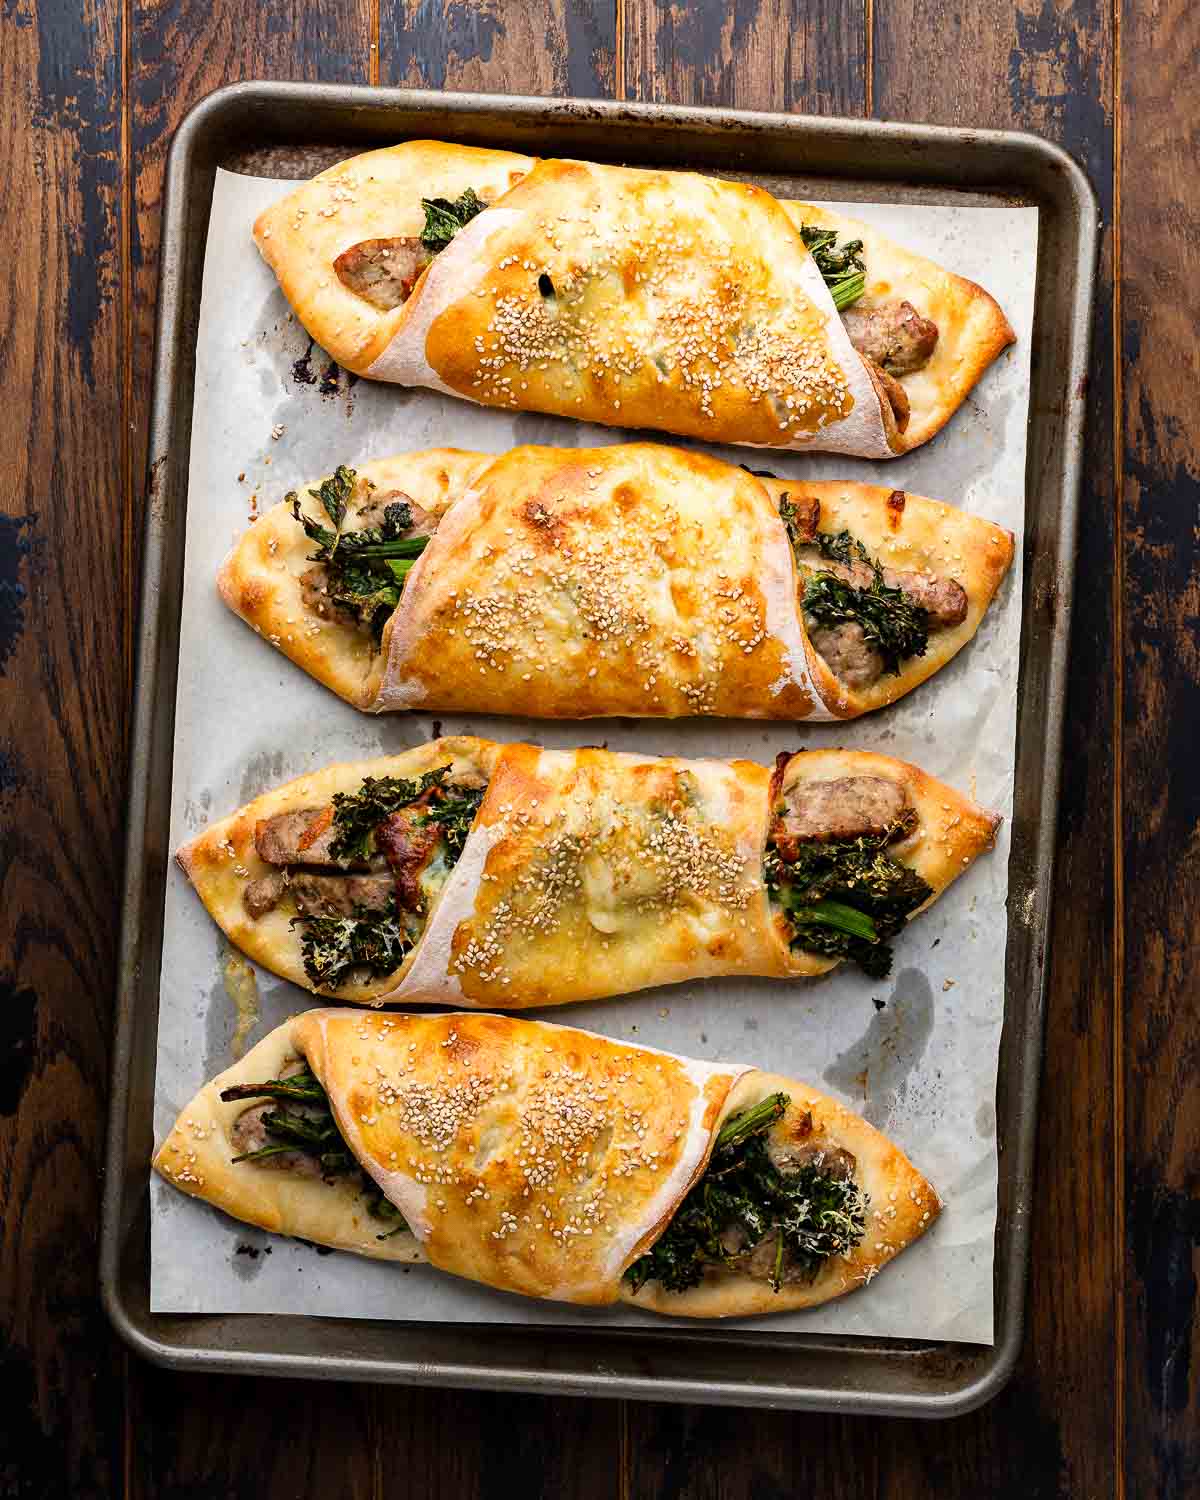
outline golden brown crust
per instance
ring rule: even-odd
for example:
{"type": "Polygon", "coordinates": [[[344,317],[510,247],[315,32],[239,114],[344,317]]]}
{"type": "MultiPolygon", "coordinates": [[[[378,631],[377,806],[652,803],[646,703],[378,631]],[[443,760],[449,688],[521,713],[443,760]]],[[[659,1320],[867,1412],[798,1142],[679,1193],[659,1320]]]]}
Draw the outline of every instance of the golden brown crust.
{"type": "Polygon", "coordinates": [[[543,717],[714,714],[733,717],[805,718],[815,708],[796,608],[794,563],[778,511],[752,474],[699,453],[649,443],[587,449],[517,448],[497,458],[455,506],[410,580],[384,636],[388,657],[378,706],[436,706],[543,717]]]}
{"type": "Polygon", "coordinates": [[[709,1269],[700,1285],[682,1292],[667,1291],[658,1282],[647,1282],[635,1293],[627,1282],[622,1286],[622,1301],[660,1313],[693,1318],[741,1317],[815,1307],[867,1285],[886,1264],[928,1229],[943,1207],[935,1190],[891,1140],[836,1100],[807,1085],[776,1075],[754,1070],[744,1075],[727,1096],[721,1119],[752,1106],[779,1090],[789,1097],[788,1109],[771,1136],[786,1141],[806,1115],[811,1117],[811,1132],[805,1129],[804,1141],[830,1149],[848,1151],[855,1157],[855,1180],[869,1195],[866,1233],[849,1255],[832,1257],[811,1282],[784,1283],[776,1292],[768,1282],[723,1269],[709,1269]]]}
{"type": "Polygon", "coordinates": [[[723,1069],[608,1040],[583,1031],[494,1015],[368,1016],[346,1011],[316,1011],[295,1021],[291,1032],[330,1096],[342,1133],[354,1153],[404,1215],[432,1264],[461,1276],[529,1296],[600,1305],[617,1299],[622,1273],[647,1238],[656,1234],[707,1160],[712,1126],[740,1069],[723,1069]]]}
{"type": "Polygon", "coordinates": [[[254,236],[308,331],[347,368],[381,379],[429,385],[485,403],[765,446],[808,446],[815,432],[828,429],[833,449],[880,458],[912,449],[937,432],[1014,333],[989,294],[865,226],[815,205],[780,203],[761,189],[687,173],[665,173],[532,158],[432,142],[410,142],[342,162],[261,214],[254,236]],[[928,366],[900,380],[912,414],[899,431],[882,379],[853,352],[797,231],[798,224],[826,223],[866,241],[869,284],[860,308],[902,297],[939,324],[939,344],[928,366]],[[423,273],[405,304],[383,311],[341,283],[332,263],[351,246],[378,238],[419,236],[423,226],[422,195],[455,197],[470,186],[492,205],[423,273]],[[661,323],[642,293],[661,284],[674,294],[673,322],[661,323]],[[728,348],[705,344],[714,307],[728,323],[728,348]],[[694,312],[698,363],[673,335],[694,312]],[[805,377],[792,387],[780,374],[803,345],[805,377]],[[758,400],[755,370],[768,370],[779,401],[758,400]],[[751,325],[771,335],[749,334],[754,353],[738,345],[751,325]],[[555,343],[570,322],[569,359],[555,343]],[[549,290],[532,290],[531,277],[549,277],[549,290]]]}
{"type": "Polygon", "coordinates": [[[766,831],[768,773],[758,764],[635,756],[591,748],[568,752],[510,746],[499,759],[480,817],[489,835],[489,850],[472,904],[463,910],[449,947],[461,999],[481,1007],[521,1008],[589,1000],[655,985],[735,973],[782,977],[810,971],[776,935],[760,867],[766,831]]]}
{"type": "Polygon", "coordinates": [[[997,356],[1017,337],[996,300],[980,286],[903,247],[871,225],[814,203],[784,202],[783,206],[794,221],[833,229],[844,239],[862,239],[868,280],[864,297],[855,304],[856,311],[866,311],[885,302],[908,300],[921,316],[932,320],[938,325],[938,340],[931,358],[921,370],[899,377],[912,413],[906,426],[891,443],[897,453],[908,452],[928,441],[940,431],[997,356]]]}
{"type": "MultiPolygon", "coordinates": [[[[524,407],[616,425],[651,427],[704,439],[770,446],[812,437],[827,425],[850,417],[858,400],[874,398],[854,354],[800,237],[779,203],[762,189],[688,173],[609,167],[575,161],[542,160],[497,204],[496,225],[471,272],[449,291],[426,284],[436,309],[423,343],[422,354],[439,379],[461,396],[514,409],[524,407]],[[552,308],[537,287],[542,276],[555,290],[552,308]],[[661,314],[664,292],[673,300],[669,317],[661,314]],[[767,387],[780,392],[778,400],[762,399],[767,387]]],[[[878,401],[871,417],[878,430],[878,401]]]]}
{"type": "MultiPolygon", "coordinates": [[[[782,919],[770,904],[761,871],[769,817],[769,772],[755,763],[652,758],[591,749],[551,751],[520,744],[504,746],[464,737],[434,741],[385,760],[329,767],[268,793],[193,839],[177,856],[211,915],[238,947],[275,973],[309,988],[288,902],[252,922],[241,901],[247,882],[269,872],[254,847],[255,823],[282,811],[323,807],[336,791],[357,791],[365,774],[414,776],[443,763],[491,777],[484,801],[460,859],[431,907],[418,944],[392,976],[341,986],[335,997],[358,1004],[405,1002],[513,1008],[590,1000],[662,984],[734,973],[785,978],[824,974],[838,962],[789,947],[782,919]]],[[[878,776],[901,785],[918,816],[913,832],[892,850],[940,893],[993,841],[998,819],[906,762],[860,751],[822,750],[793,755],[781,786],[858,775],[878,776]]]]}
{"type": "Polygon", "coordinates": [[[360,477],[380,492],[400,490],[445,520],[412,573],[377,650],[367,634],[304,595],[311,546],[285,502],[265,513],[236,546],[221,569],[219,588],[230,607],[305,670],[361,709],[414,708],[511,713],[542,717],[715,714],[732,717],[852,717],[896,701],[940,668],[972,638],[1012,559],[1012,536],[1003,529],[940,502],[878,486],[842,481],[766,481],[701,454],[657,445],[633,444],[594,449],[518,448],[498,457],[436,449],[361,465],[360,477]],[[808,640],[798,602],[795,566],[777,510],[783,497],[819,499],[822,532],[849,528],[885,566],[953,579],[963,585],[969,607],[961,625],[932,631],[927,652],[858,691],[836,678],[808,640]]]}
{"type": "Polygon", "coordinates": [[[703,1063],[559,1026],[492,1015],[372,1015],[329,1008],[300,1015],[279,1027],[190,1101],[154,1158],[154,1166],[173,1186],[261,1228],[382,1259],[409,1262],[427,1259],[440,1268],[499,1289],[591,1306],[622,1300],[654,1311],[692,1317],[733,1316],[810,1307],[862,1285],[929,1226],[941,1206],[934,1191],[893,1144],[846,1108],[805,1084],[740,1066],[703,1063]],[[650,1282],[634,1295],[622,1273],[660,1235],[706,1164],[722,1120],[781,1089],[791,1103],[772,1135],[853,1153],[856,1179],[871,1197],[866,1236],[850,1255],[830,1263],[811,1284],[786,1285],[779,1293],[745,1276],[713,1271],[698,1288],[678,1295],[650,1282]],[[329,1182],[258,1163],[235,1163],[234,1126],[255,1101],[220,1102],[222,1088],[278,1077],[291,1060],[302,1057],[322,1083],[349,1149],[407,1221],[407,1231],[385,1237],[365,1208],[361,1183],[351,1176],[329,1182]]]}
{"type": "Polygon", "coordinates": [[[334,261],[353,246],[369,239],[419,236],[426,224],[421,197],[458,197],[469,187],[487,202],[499,198],[534,165],[533,159],[511,153],[430,141],[415,141],[362,154],[326,170],[262,212],[254,225],[255,241],[305,328],[342,367],[363,375],[405,321],[408,304],[383,312],[343,285],[333,270],[334,261]]]}

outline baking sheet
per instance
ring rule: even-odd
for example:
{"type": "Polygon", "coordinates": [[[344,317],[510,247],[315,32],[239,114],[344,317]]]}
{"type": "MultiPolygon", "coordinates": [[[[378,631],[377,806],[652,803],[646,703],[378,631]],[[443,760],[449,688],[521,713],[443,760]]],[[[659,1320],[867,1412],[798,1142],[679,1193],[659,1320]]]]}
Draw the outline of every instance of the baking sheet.
{"type": "MultiPolygon", "coordinates": [[[[220,559],[253,512],[342,462],[446,443],[498,451],[520,441],[572,445],[623,440],[621,431],[485,410],[439,395],[349,381],[312,348],[248,239],[252,217],[291,184],[217,174],[198,339],[172,807],[172,844],[271,785],[339,758],[393,752],[439,730],[426,715],[368,719],[342,704],[256,638],[219,603],[212,580],[220,559]]],[[[707,1058],[756,1063],[815,1082],[840,1095],[901,1143],[948,1200],[936,1227],[865,1291],[819,1311],[754,1320],[757,1328],[991,1342],[996,1181],[994,1084],[1002,1015],[1008,827],[988,855],[899,940],[894,975],[880,985],[848,971],[811,985],[717,981],[548,1013],[557,1020],[707,1058]]],[[[576,725],[441,716],[440,729],[568,746],[586,739],[649,753],[745,755],[769,762],[778,749],[845,743],[910,758],[1008,816],[1011,800],[1021,579],[1018,561],[971,649],[897,707],[847,726],[599,721],[576,725]]],[[[152,1179],[152,1310],[182,1312],[284,1312],[433,1321],[651,1324],[662,1322],[626,1308],[593,1312],[507,1297],[418,1267],[409,1271],[318,1251],[238,1225],[152,1179]]],[[[1019,336],[938,441],[888,465],[724,449],[725,456],[790,475],[883,481],[953,501],[1022,533],[1030,326],[1036,258],[1036,210],[854,204],[850,210],[985,285],[999,297],[1019,336]]],[[[227,1064],[237,1018],[227,990],[225,942],[175,869],[167,882],[155,1113],[157,1139],[201,1082],[227,1064]]],[[[251,1042],[311,997],[260,971],[260,1015],[251,1042]]]]}

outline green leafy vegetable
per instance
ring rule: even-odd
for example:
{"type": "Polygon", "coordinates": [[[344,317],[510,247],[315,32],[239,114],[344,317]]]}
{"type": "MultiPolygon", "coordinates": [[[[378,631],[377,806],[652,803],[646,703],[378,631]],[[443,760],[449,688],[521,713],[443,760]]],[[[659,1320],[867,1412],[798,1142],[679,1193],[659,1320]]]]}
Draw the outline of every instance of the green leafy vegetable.
{"type": "Polygon", "coordinates": [[[880,833],[844,840],[794,842],[786,839],[782,847],[771,837],[764,860],[764,874],[769,892],[787,917],[792,946],[827,956],[853,959],[870,977],[885,978],[890,971],[893,953],[887,941],[901,931],[910,914],[928,899],[933,890],[915,870],[889,857],[886,847],[912,829],[911,814],[880,833]]]}
{"type": "Polygon", "coordinates": [[[798,553],[801,548],[812,544],[812,539],[805,529],[801,526],[798,508],[786,493],[780,498],[779,511],[793,551],[798,553]]]}
{"type": "Polygon", "coordinates": [[[928,642],[928,614],[900,589],[888,587],[876,568],[874,580],[868,588],[859,588],[831,573],[822,572],[810,577],[805,586],[802,602],[807,621],[830,628],[852,620],[860,625],[866,640],[877,648],[883,658],[885,672],[897,674],[906,658],[924,656],[928,642]]]}
{"type": "Polygon", "coordinates": [[[681,1204],[662,1235],[625,1273],[635,1291],[648,1281],[658,1281],[667,1291],[683,1291],[699,1283],[709,1265],[738,1270],[739,1258],[774,1235],[776,1244],[770,1282],[778,1292],[786,1274],[810,1280],[832,1255],[847,1253],[863,1238],[868,1197],[854,1181],[825,1170],[819,1160],[786,1172],[771,1162],[766,1137],[787,1108],[789,1097],[779,1092],[727,1120],[720,1130],[706,1171],[681,1204]]]}
{"type": "Polygon", "coordinates": [[[320,916],[297,916],[290,925],[301,927],[301,950],[306,973],[315,986],[334,989],[356,969],[366,969],[373,976],[389,975],[396,970],[413,944],[412,937],[395,914],[359,909],[350,917],[320,916]]]}
{"type": "Polygon", "coordinates": [[[862,258],[863,244],[861,240],[848,241],[838,248],[836,231],[802,224],[800,233],[832,295],[836,309],[840,312],[859,299],[865,292],[865,265],[862,258]]]}
{"type": "Polygon", "coordinates": [[[326,1180],[359,1172],[362,1196],[370,1216],[393,1226],[376,1237],[382,1241],[409,1228],[400,1211],[384,1195],[379,1187],[360,1166],[343,1139],[324,1089],[306,1064],[287,1079],[272,1079],[259,1084],[238,1085],[221,1091],[222,1102],[263,1099],[295,1101],[303,1106],[304,1113],[276,1110],[265,1113],[261,1123],[272,1144],[232,1158],[233,1164],[259,1162],[276,1156],[298,1152],[316,1159],[326,1180]]]}
{"type": "Polygon", "coordinates": [[[718,1133],[715,1150],[736,1146],[753,1135],[766,1132],[783,1116],[789,1101],[781,1092],[766,1097],[757,1104],[729,1117],[722,1125],[718,1133]]]}
{"type": "Polygon", "coordinates": [[[223,1091],[220,1098],[226,1102],[243,1099],[266,1098],[323,1105],[326,1099],[325,1090],[306,1066],[300,1071],[283,1080],[273,1080],[263,1084],[241,1085],[233,1086],[223,1091]]]}
{"type": "MultiPolygon", "coordinates": [[[[365,777],[357,793],[334,793],[330,853],[336,861],[351,865],[369,864],[377,851],[376,832],[395,812],[411,808],[413,826],[434,826],[443,843],[446,862],[452,866],[461,853],[486,789],[445,783],[453,768],[446,764],[414,778],[365,777]]],[[[301,929],[301,949],[306,974],[317,987],[336,988],[352,971],[365,969],[374,976],[393,973],[413,944],[412,930],[399,913],[358,909],[350,916],[297,916],[291,924],[301,929]]]]}
{"type": "Polygon", "coordinates": [[[461,853],[483,798],[486,788],[456,787],[439,786],[437,790],[441,800],[433,800],[428,809],[415,819],[418,825],[436,824],[441,832],[449,859],[452,864],[461,853]]]}
{"type": "Polygon", "coordinates": [[[461,853],[486,789],[445,783],[453,768],[446,764],[416,778],[366,777],[358,793],[336,793],[333,798],[335,835],[329,847],[334,858],[352,863],[368,860],[374,851],[374,832],[393,812],[425,801],[412,820],[416,826],[436,825],[443,836],[447,852],[453,861],[461,853]]]}
{"type": "Polygon", "coordinates": [[[349,863],[367,861],[374,851],[374,832],[391,814],[418,801],[431,789],[439,788],[453,767],[444,764],[416,778],[380,777],[366,776],[358,793],[336,793],[333,797],[333,825],[336,832],[330,844],[330,852],[335,859],[349,863]]]}
{"type": "Polygon", "coordinates": [[[822,900],[802,906],[790,908],[789,913],[795,923],[815,922],[874,944],[879,942],[879,933],[877,925],[869,916],[855,908],[833,900],[822,900]]]}
{"type": "Polygon", "coordinates": [[[852,620],[861,626],[865,639],[881,653],[885,673],[898,673],[905,658],[924,655],[928,645],[929,613],[900,589],[886,585],[881,567],[849,530],[811,533],[801,528],[798,509],[786,495],[780,501],[779,511],[797,560],[807,577],[802,601],[807,625],[833,627],[852,620]],[[814,546],[823,557],[847,569],[870,570],[870,582],[864,587],[832,572],[816,570],[803,553],[814,546]]]}
{"type": "Polygon", "coordinates": [[[326,566],[326,594],[331,604],[370,629],[378,640],[388,619],[398,603],[407,574],[428,543],[429,538],[406,536],[413,523],[411,506],[404,501],[386,505],[380,526],[348,531],[342,530],[357,481],[356,471],[344,465],[309,495],[318,500],[333,530],[304,513],[295,491],[288,494],[294,517],[317,547],[308,559],[326,566]]]}
{"type": "Polygon", "coordinates": [[[421,238],[423,245],[432,252],[437,253],[444,249],[462,227],[482,211],[487,205],[469,188],[455,200],[440,198],[421,200],[426,214],[426,222],[421,238]]]}

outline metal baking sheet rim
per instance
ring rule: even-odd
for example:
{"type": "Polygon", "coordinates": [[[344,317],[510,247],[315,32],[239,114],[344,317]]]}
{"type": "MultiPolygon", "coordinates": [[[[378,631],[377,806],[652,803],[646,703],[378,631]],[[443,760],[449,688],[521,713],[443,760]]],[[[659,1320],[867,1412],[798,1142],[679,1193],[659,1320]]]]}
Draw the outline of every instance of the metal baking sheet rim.
{"type": "Polygon", "coordinates": [[[119,1336],[144,1357],[170,1367],[205,1371],[894,1415],[947,1417],[968,1411],[996,1395],[1012,1373],[1022,1336],[1050,914],[1094,270],[1098,246],[1097,202],[1082,169],[1061,149],[1029,134],[590,100],[559,100],[289,83],[241,83],[214,92],[195,106],[179,127],[167,161],[120,955],[101,1247],[101,1294],[119,1336]],[[322,140],[362,146],[424,131],[510,142],[515,132],[580,138],[577,155],[600,154],[587,136],[621,123],[624,160],[647,159],[664,129],[695,158],[709,143],[723,153],[767,145],[792,155],[791,171],[830,177],[842,190],[866,159],[871,179],[919,189],[1015,192],[1043,209],[1034,336],[1036,357],[1030,411],[1026,551],[1005,1021],[996,1104],[1002,1148],[996,1266],[997,1340],[991,1347],[722,1333],[719,1329],[587,1332],[497,1327],[472,1331],[476,1359],[447,1356],[458,1337],[441,1324],[396,1325],[242,1315],[186,1318],[149,1313],[147,1180],[160,944],[178,626],[178,589],[170,586],[181,565],[191,401],[186,399],[212,172],[222,149],[254,125],[277,142],[322,140]],[[1040,803],[1031,823],[1022,804],[1032,795],[1040,803]],[[700,1376],[688,1368],[716,1361],[718,1369],[700,1376]],[[295,1351],[280,1349],[285,1331],[296,1335],[295,1351]]]}

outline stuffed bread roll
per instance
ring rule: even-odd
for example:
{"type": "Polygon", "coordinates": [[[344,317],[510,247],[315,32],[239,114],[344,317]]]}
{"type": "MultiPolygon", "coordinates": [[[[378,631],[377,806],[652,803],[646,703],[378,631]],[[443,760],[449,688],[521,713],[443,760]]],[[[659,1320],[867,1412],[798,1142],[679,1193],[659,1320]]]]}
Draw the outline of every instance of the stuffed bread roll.
{"type": "Polygon", "coordinates": [[[860,1287],[927,1228],[942,1207],[936,1193],[896,1146],[857,1115],[807,1085],[751,1068],[701,1062],[555,1025],[486,1014],[379,1015],[328,1008],[303,1014],[277,1028],[187,1104],[153,1162],[171,1184],[263,1229],[382,1259],[419,1261],[508,1292],[584,1304],[628,1303],[682,1316],[717,1317],[812,1307],[860,1287]]]}
{"type": "Polygon", "coordinates": [[[292,492],[251,526],[220,569],[218,584],[224,601],[266,639],[353,705],[371,711],[426,709],[578,718],[607,715],[829,719],[854,717],[899,699],[945,664],[972,638],[1013,557],[1013,536],[998,526],[923,496],[848,481],[800,482],[763,478],[699,453],[650,443],[588,449],[518,448],[496,457],[443,448],[345,467],[299,496],[292,492]]]}
{"type": "Polygon", "coordinates": [[[342,366],[370,378],[432,389],[501,408],[549,412],[617,426],[659,429],[717,442],[838,452],[879,460],[914,448],[938,431],[999,352],[1016,336],[988,293],[860,224],[807,204],[784,204],[760,188],[693,174],[550,160],[429,141],[415,141],[354,157],[302,185],[258,217],[254,237],[305,328],[342,366]]]}
{"type": "Polygon", "coordinates": [[[890,971],[892,938],[992,844],[999,819],[905,762],[865,752],[834,749],[781,755],[773,773],[750,761],[661,759],[590,748],[568,751],[450,736],[381,760],[331,766],[269,791],[189,842],[176,855],[207,909],[235,945],[266,968],[318,993],[361,1004],[409,1002],[510,1009],[590,1000],[664,984],[734,973],[791,979],[822,974],[849,958],[877,978],[890,971]]]}

